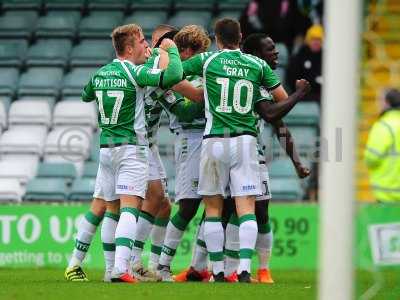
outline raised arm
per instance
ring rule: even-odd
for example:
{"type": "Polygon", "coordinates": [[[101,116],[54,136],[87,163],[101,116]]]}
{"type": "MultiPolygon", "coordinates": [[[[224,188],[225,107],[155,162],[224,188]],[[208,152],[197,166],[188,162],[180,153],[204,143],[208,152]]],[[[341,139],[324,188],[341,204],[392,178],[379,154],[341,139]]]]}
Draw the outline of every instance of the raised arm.
{"type": "MultiPolygon", "coordinates": [[[[310,90],[310,85],[308,81],[302,79],[297,81],[296,86],[296,91],[285,99],[286,100],[272,103],[268,101],[259,101],[255,104],[255,108],[257,112],[265,121],[269,123],[273,123],[278,121],[284,117],[310,90]]],[[[274,95],[274,91],[271,91],[271,94],[274,95]]]]}
{"type": "Polygon", "coordinates": [[[204,102],[204,92],[203,88],[197,88],[192,85],[189,81],[185,80],[183,80],[177,84],[172,87],[172,89],[190,100],[194,102],[204,102]]]}

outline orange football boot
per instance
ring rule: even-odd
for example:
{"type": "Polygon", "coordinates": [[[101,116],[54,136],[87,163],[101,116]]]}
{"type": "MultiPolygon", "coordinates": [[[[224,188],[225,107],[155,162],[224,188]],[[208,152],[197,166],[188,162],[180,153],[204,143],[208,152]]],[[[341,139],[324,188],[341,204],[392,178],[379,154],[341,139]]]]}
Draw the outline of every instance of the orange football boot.
{"type": "Polygon", "coordinates": [[[259,269],[257,273],[258,282],[261,283],[265,283],[270,284],[274,283],[274,282],[272,278],[271,273],[269,269],[259,269]]]}
{"type": "Polygon", "coordinates": [[[174,276],[173,278],[175,282],[186,282],[187,280],[187,276],[188,270],[185,270],[180,273],[174,276]]]}

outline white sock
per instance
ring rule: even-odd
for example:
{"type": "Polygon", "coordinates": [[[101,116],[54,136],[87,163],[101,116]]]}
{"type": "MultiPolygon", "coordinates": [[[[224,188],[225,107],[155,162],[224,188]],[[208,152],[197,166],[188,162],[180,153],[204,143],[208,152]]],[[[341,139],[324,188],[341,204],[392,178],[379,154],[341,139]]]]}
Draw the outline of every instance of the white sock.
{"type": "Polygon", "coordinates": [[[81,265],[85,257],[90,245],[97,228],[103,217],[97,216],[90,211],[81,219],[79,226],[76,238],[75,247],[68,265],[68,268],[81,265]]]}
{"type": "Polygon", "coordinates": [[[188,222],[179,215],[177,212],[169,222],[167,226],[165,238],[164,243],[160,257],[159,261],[159,265],[170,266],[172,260],[176,252],[176,250],[181,240],[185,230],[188,222]]]}
{"type": "Polygon", "coordinates": [[[156,270],[159,263],[159,261],[166,233],[168,221],[169,221],[169,218],[156,218],[151,232],[150,235],[152,244],[151,247],[151,251],[149,261],[149,269],[154,270],[156,270]]]}
{"type": "Polygon", "coordinates": [[[239,266],[239,252],[240,248],[239,233],[239,228],[238,219],[236,215],[232,215],[226,227],[225,233],[226,237],[225,246],[225,275],[228,276],[237,271],[239,266]]]}
{"type": "Polygon", "coordinates": [[[212,264],[212,269],[214,276],[221,272],[224,272],[224,258],[223,254],[224,238],[224,230],[221,222],[221,218],[217,217],[206,217],[205,219],[204,232],[204,236],[208,252],[210,256],[210,260],[212,264]]]}
{"type": "Polygon", "coordinates": [[[259,232],[257,237],[256,248],[258,254],[259,262],[259,269],[269,269],[269,262],[271,255],[272,251],[273,239],[273,233],[270,229],[268,233],[263,233],[259,232]]]}
{"type": "Polygon", "coordinates": [[[205,223],[206,222],[202,221],[199,228],[197,232],[197,240],[194,249],[191,265],[196,271],[202,271],[206,269],[207,269],[207,262],[208,264],[207,256],[208,254],[206,244],[204,240],[204,227],[205,223]]]}
{"type": "Polygon", "coordinates": [[[105,212],[104,218],[101,229],[101,238],[102,242],[105,261],[105,266],[106,272],[111,272],[114,266],[115,256],[115,234],[119,218],[119,215],[108,212],[105,212]]]}
{"type": "Polygon", "coordinates": [[[154,221],[154,217],[146,212],[141,211],[139,215],[136,227],[136,234],[134,244],[132,251],[132,259],[133,263],[136,263],[141,262],[141,258],[143,250],[145,243],[149,236],[153,226],[154,221]]]}
{"type": "Polygon", "coordinates": [[[239,228],[240,252],[239,254],[240,260],[238,271],[238,275],[243,271],[251,272],[251,260],[253,252],[254,251],[257,238],[258,229],[255,214],[248,214],[240,217],[239,220],[240,225],[239,228]]]}
{"type": "Polygon", "coordinates": [[[133,244],[135,238],[136,224],[136,218],[138,214],[138,210],[134,208],[129,208],[125,207],[120,210],[120,218],[117,226],[115,235],[116,241],[115,263],[115,267],[116,273],[125,273],[128,271],[129,263],[130,258],[133,244]]]}

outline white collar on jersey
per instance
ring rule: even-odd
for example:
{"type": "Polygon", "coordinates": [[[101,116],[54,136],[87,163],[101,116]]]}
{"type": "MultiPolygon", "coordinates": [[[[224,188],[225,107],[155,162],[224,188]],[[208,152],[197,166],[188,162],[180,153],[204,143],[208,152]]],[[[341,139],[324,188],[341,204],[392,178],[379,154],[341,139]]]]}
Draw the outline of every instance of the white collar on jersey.
{"type": "Polygon", "coordinates": [[[227,52],[239,51],[240,52],[241,51],[240,48],[234,49],[227,49],[225,48],[220,50],[227,52]]]}

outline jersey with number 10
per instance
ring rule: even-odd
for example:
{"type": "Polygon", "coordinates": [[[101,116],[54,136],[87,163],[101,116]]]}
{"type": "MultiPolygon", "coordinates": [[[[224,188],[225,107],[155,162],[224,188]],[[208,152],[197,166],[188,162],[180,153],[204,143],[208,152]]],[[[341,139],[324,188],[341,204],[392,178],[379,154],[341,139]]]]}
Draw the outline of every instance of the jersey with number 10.
{"type": "Polygon", "coordinates": [[[146,124],[145,120],[144,99],[144,86],[157,86],[160,84],[161,70],[147,67],[143,65],[137,66],[128,61],[123,61],[116,59],[112,62],[99,69],[92,77],[82,93],[82,100],[86,102],[96,100],[99,111],[99,125],[101,129],[100,141],[100,145],[110,147],[124,144],[147,145],[146,124]]]}
{"type": "Polygon", "coordinates": [[[199,54],[184,62],[183,65],[185,75],[196,75],[203,76],[204,80],[205,96],[205,112],[207,120],[204,137],[221,137],[236,136],[246,134],[257,136],[257,117],[254,111],[254,107],[255,103],[263,98],[260,92],[260,88],[264,87],[271,90],[279,86],[280,82],[278,78],[273,72],[266,62],[254,56],[242,53],[239,49],[235,50],[229,50],[225,49],[217,52],[208,52],[199,54]]]}

